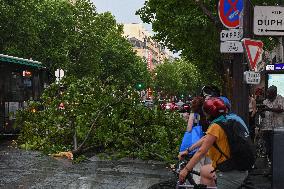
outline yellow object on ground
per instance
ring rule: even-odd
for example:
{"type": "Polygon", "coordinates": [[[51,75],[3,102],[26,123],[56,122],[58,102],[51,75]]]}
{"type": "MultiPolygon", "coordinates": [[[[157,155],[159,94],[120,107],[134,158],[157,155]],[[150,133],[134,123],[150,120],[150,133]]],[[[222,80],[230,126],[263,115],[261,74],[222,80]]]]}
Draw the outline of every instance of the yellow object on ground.
{"type": "Polygon", "coordinates": [[[69,152],[60,152],[56,154],[51,154],[52,157],[67,157],[67,159],[69,159],[73,160],[73,155],[71,151],[67,151],[69,152]]]}

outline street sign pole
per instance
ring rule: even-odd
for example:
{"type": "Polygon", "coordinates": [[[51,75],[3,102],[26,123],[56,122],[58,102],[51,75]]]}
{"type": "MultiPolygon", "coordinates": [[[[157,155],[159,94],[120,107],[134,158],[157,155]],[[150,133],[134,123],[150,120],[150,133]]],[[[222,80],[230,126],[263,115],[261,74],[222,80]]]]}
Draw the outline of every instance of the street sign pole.
{"type": "MultiPolygon", "coordinates": [[[[248,95],[249,87],[244,81],[244,72],[248,70],[248,67],[247,62],[245,65],[245,57],[243,53],[241,54],[234,54],[233,67],[233,92],[232,107],[233,111],[243,118],[244,121],[248,124],[249,113],[248,112],[248,95]]],[[[251,1],[246,0],[242,2],[244,3],[243,13],[243,34],[245,38],[252,38],[253,20],[253,7],[250,2],[251,1]]]]}

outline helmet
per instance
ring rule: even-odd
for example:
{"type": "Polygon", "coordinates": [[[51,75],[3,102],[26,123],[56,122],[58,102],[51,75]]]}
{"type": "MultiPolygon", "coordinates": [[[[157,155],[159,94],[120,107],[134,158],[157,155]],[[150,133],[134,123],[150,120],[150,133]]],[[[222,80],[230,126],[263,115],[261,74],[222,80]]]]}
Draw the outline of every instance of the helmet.
{"type": "Polygon", "coordinates": [[[222,100],[223,100],[223,101],[230,112],[231,108],[231,104],[230,100],[226,97],[224,96],[220,96],[222,97],[218,97],[222,100]]]}
{"type": "Polygon", "coordinates": [[[227,110],[225,103],[219,98],[213,97],[208,99],[204,102],[203,106],[203,110],[205,113],[210,115],[214,118],[215,118],[225,113],[226,113],[226,108],[227,110]]]}

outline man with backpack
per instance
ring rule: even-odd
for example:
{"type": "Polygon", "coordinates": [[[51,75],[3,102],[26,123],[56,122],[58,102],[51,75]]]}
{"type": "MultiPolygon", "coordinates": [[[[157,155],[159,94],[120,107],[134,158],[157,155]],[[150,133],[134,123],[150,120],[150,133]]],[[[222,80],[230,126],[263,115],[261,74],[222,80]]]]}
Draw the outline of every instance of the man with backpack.
{"type": "Polygon", "coordinates": [[[183,182],[186,176],[200,160],[203,157],[207,154],[212,161],[212,164],[203,166],[200,170],[201,176],[201,184],[204,184],[208,186],[215,186],[216,174],[218,179],[218,189],[235,189],[240,187],[247,175],[247,171],[253,166],[255,159],[255,154],[249,135],[244,127],[238,122],[234,120],[230,120],[226,119],[226,114],[227,108],[224,102],[219,98],[209,98],[204,102],[203,109],[206,116],[211,122],[206,134],[207,135],[194,146],[199,148],[198,150],[180,173],[179,178],[180,182],[183,182]]]}

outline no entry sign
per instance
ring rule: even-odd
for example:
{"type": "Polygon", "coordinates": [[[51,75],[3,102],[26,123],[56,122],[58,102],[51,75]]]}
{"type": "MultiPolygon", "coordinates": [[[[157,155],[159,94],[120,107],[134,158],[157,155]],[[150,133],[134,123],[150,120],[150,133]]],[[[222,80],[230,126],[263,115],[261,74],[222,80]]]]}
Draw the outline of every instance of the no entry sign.
{"type": "Polygon", "coordinates": [[[240,23],[240,15],[243,9],[243,0],[220,0],[219,3],[218,9],[219,17],[224,26],[228,28],[235,28],[239,27],[240,23]]]}

